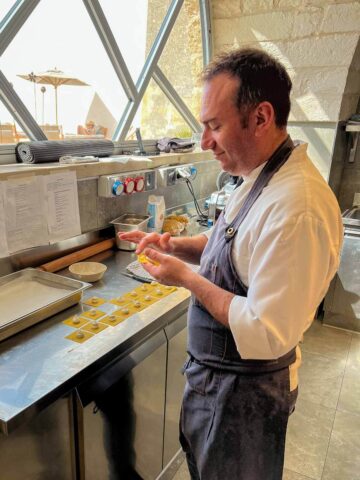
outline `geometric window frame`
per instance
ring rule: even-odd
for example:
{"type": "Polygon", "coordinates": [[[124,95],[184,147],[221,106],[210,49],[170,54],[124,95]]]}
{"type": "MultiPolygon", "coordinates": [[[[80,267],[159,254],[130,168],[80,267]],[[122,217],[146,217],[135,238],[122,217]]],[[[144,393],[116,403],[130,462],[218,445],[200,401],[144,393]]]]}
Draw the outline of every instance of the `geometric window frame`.
{"type": "MultiPolygon", "coordinates": [[[[152,78],[157,84],[193,132],[201,132],[201,126],[185,103],[159,67],[158,62],[185,0],[172,0],[156,37],[135,85],[128,68],[98,0],[82,0],[98,34],[128,100],[113,136],[113,141],[123,143],[149,83],[152,78]]],[[[0,70],[0,97],[5,106],[15,118],[18,123],[31,140],[43,140],[47,138],[31,114],[4,75],[0,70]]],[[[0,24],[0,57],[30,15],[41,0],[17,0],[0,24]]],[[[199,0],[199,4],[204,66],[210,61],[212,54],[210,12],[209,0],[199,0]]]]}

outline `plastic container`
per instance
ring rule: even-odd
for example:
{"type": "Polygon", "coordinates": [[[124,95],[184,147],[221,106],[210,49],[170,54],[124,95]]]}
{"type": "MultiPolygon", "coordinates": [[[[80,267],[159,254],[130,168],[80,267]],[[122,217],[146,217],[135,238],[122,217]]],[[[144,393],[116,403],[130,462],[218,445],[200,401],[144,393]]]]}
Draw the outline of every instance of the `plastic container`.
{"type": "Polygon", "coordinates": [[[123,233],[136,230],[147,231],[147,224],[149,220],[150,216],[146,215],[132,214],[128,213],[121,216],[109,222],[114,225],[116,234],[116,242],[117,246],[120,250],[133,251],[137,248],[135,243],[119,239],[118,233],[123,233]]]}
{"type": "Polygon", "coordinates": [[[150,217],[148,224],[148,232],[156,232],[161,233],[165,214],[165,204],[164,197],[160,196],[150,195],[148,199],[147,211],[150,217]]]}

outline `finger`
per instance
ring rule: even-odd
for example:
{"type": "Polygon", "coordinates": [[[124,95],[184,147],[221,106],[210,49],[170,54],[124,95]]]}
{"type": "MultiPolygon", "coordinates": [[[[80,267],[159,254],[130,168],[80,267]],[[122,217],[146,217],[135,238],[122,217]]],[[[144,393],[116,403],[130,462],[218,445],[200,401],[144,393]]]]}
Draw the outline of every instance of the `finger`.
{"type": "Polygon", "coordinates": [[[152,244],[155,244],[159,242],[159,234],[155,233],[150,233],[152,234],[148,234],[142,238],[142,239],[139,243],[137,248],[136,251],[137,254],[141,253],[146,247],[152,244]]]}
{"type": "Polygon", "coordinates": [[[146,233],[145,232],[137,231],[133,231],[131,232],[118,232],[118,237],[122,240],[126,240],[131,241],[135,243],[139,243],[146,233]]]}
{"type": "Polygon", "coordinates": [[[167,232],[162,235],[161,234],[160,240],[159,242],[162,249],[166,251],[170,250],[169,249],[169,242],[171,237],[170,233],[167,232]]]}
{"type": "Polygon", "coordinates": [[[161,264],[166,256],[155,250],[150,248],[146,248],[144,251],[144,253],[149,259],[159,263],[160,264],[161,264]]]}
{"type": "Polygon", "coordinates": [[[142,267],[153,277],[157,280],[158,280],[157,272],[159,267],[154,266],[154,265],[149,262],[142,264],[142,267]]]}

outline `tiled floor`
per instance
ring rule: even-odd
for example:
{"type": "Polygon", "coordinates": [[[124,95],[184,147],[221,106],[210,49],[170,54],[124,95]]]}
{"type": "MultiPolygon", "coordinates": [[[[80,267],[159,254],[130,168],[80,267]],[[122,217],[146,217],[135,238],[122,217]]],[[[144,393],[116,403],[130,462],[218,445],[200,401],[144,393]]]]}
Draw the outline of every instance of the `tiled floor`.
{"type": "MultiPolygon", "coordinates": [[[[300,369],[299,396],[294,414],[290,417],[287,438],[283,480],[360,480],[360,334],[353,333],[324,326],[317,320],[305,335],[302,350],[303,363],[300,369]]],[[[190,480],[185,461],[175,475],[174,480],[190,480]]]]}

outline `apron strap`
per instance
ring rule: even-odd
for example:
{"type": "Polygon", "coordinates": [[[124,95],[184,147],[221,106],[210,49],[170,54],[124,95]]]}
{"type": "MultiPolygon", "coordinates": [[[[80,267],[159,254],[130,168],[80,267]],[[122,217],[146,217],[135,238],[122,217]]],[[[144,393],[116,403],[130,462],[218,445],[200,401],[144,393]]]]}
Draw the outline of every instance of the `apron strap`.
{"type": "MultiPolygon", "coordinates": [[[[253,185],[236,217],[234,219],[227,227],[225,231],[225,240],[228,242],[233,239],[239,227],[249,212],[254,203],[261,194],[263,189],[269,182],[273,176],[285,163],[295,147],[289,135],[286,140],[280,145],[272,155],[259,175],[253,185]]],[[[238,185],[242,184],[238,181],[238,185]]]]}

